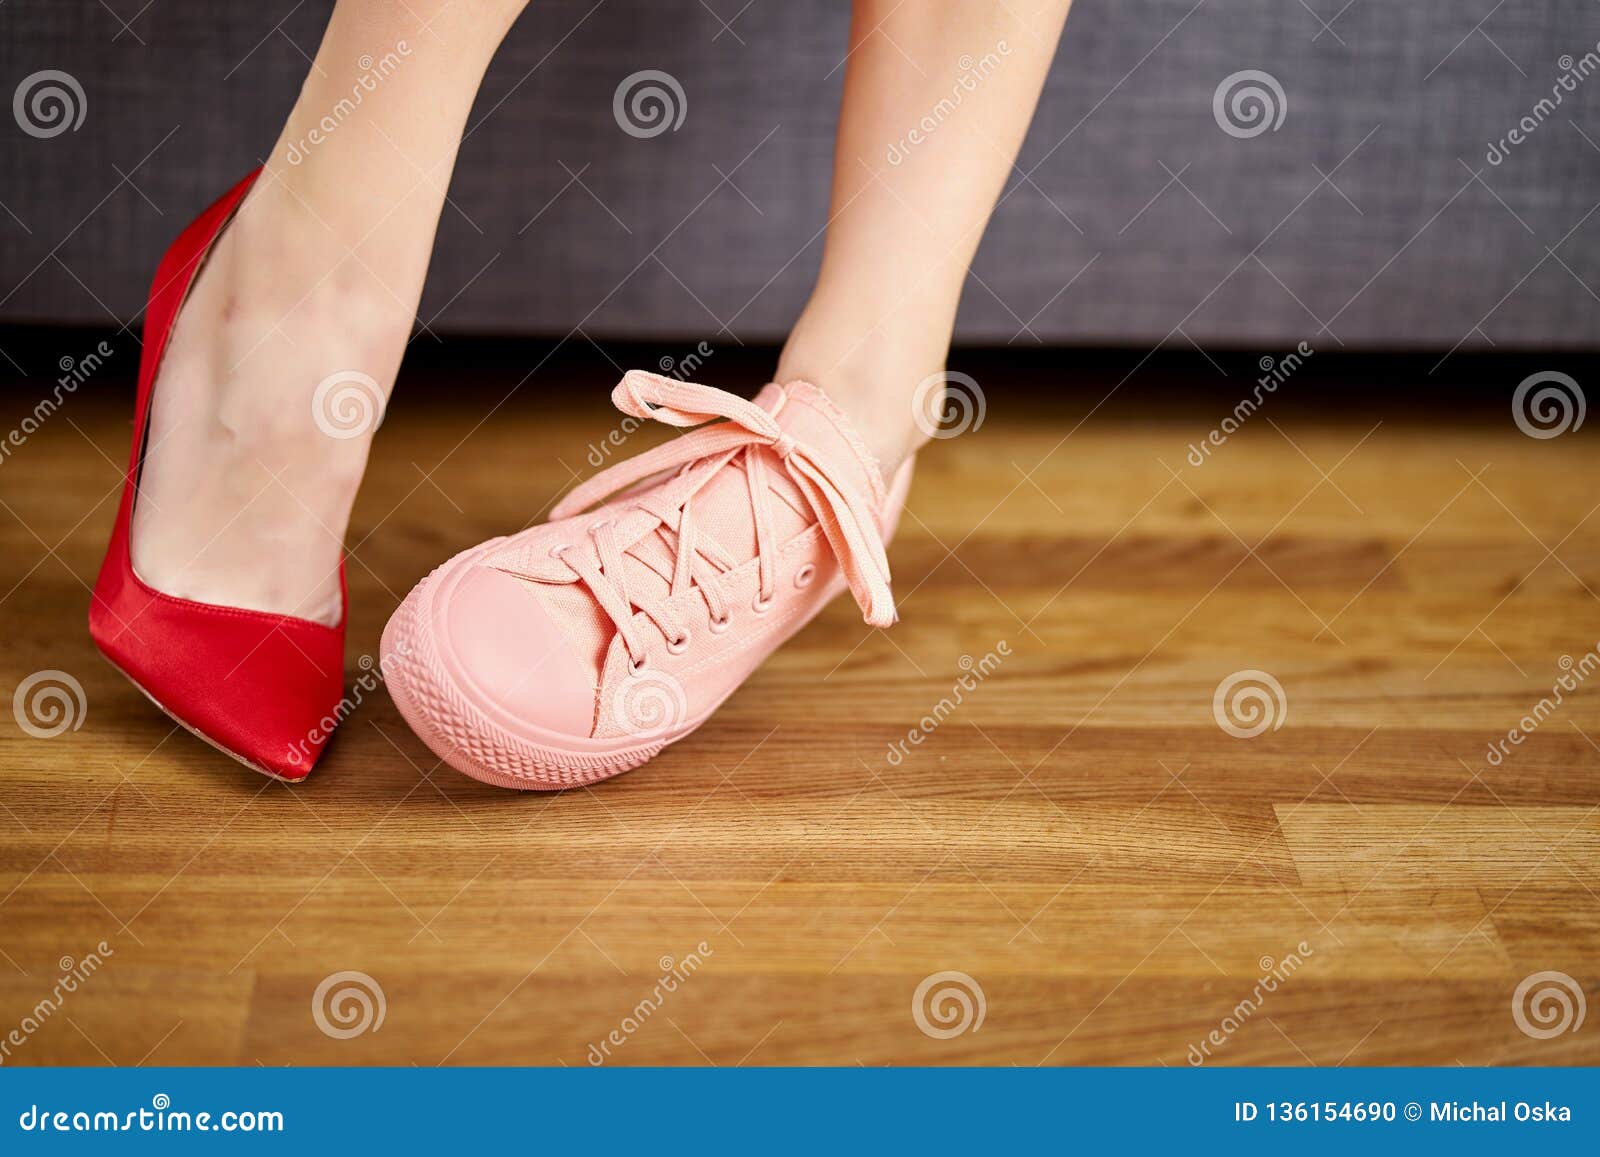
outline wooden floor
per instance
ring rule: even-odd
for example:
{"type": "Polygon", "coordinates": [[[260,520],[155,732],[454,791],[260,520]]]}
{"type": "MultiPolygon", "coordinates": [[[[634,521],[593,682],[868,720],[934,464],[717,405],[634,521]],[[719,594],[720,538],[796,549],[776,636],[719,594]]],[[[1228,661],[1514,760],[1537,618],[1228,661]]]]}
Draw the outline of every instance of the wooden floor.
{"type": "MultiPolygon", "coordinates": [[[[0,1036],[21,1025],[4,1063],[783,1064],[1600,1063],[1600,686],[1580,685],[1496,766],[1486,753],[1600,643],[1599,423],[1551,441],[1522,436],[1502,405],[1465,415],[1446,402],[1400,411],[1371,396],[1308,411],[1284,390],[1198,468],[1185,455],[1232,403],[1142,404],[1129,391],[1088,416],[1119,375],[1023,391],[998,371],[988,374],[985,424],[926,453],[892,557],[903,622],[886,634],[865,629],[849,601],[838,602],[754,677],[705,728],[643,769],[595,788],[552,797],[501,793],[440,767],[380,691],[358,706],[309,784],[292,789],[255,777],[174,728],[98,658],[82,624],[125,453],[127,395],[107,381],[81,393],[0,464],[0,693],[42,669],[68,673],[85,691],[82,726],[50,739],[0,726],[0,1036]],[[1543,1039],[1522,1032],[1512,1002],[1520,981],[1543,971],[1569,975],[1589,1006],[1584,1026],[1543,1039]],[[1265,672],[1276,728],[1242,739],[1218,725],[1213,693],[1236,672],[1265,672]],[[342,1038],[315,994],[356,984],[384,1008],[381,1027],[342,1038]],[[961,987],[982,1026],[946,1036],[913,999],[926,978],[929,990],[961,987]],[[888,754],[989,651],[1000,661],[903,760],[888,754]],[[100,967],[31,1026],[61,977],[94,954],[100,967]]],[[[552,416],[550,375],[494,409],[521,371],[476,394],[408,379],[380,437],[352,531],[350,680],[365,674],[387,614],[415,581],[452,552],[536,517],[615,422],[588,378],[552,416]]],[[[12,392],[3,411],[9,429],[33,402],[12,392]]]]}

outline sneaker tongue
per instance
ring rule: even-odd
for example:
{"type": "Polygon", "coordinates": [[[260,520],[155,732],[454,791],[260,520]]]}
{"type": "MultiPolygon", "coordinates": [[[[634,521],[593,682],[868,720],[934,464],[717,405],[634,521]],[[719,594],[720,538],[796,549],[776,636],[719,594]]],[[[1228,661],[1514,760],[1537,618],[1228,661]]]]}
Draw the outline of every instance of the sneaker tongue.
{"type": "Polygon", "coordinates": [[[768,386],[757,399],[757,403],[770,410],[774,404],[769,398],[781,398],[783,403],[776,416],[779,428],[808,450],[839,487],[855,491],[875,509],[881,511],[885,500],[885,484],[879,465],[846,416],[822,390],[806,382],[794,382],[784,386],[768,386]]]}
{"type": "MultiPolygon", "coordinates": [[[[805,382],[766,386],[754,401],[774,415],[781,430],[807,451],[839,488],[852,488],[876,508],[882,508],[885,490],[878,466],[844,416],[821,390],[805,382]]],[[[742,455],[712,474],[688,502],[698,538],[712,540],[738,564],[751,560],[757,552],[751,495],[742,455]]],[[[548,603],[579,653],[592,658],[597,676],[616,628],[581,584],[549,585],[527,580],[548,603]]],[[[623,557],[629,593],[649,602],[667,598],[674,566],[676,536],[659,528],[634,545],[623,557]]],[[[817,521],[776,452],[761,449],[769,481],[773,539],[781,545],[817,521]]]]}
{"type": "MultiPolygon", "coordinates": [[[[847,420],[818,388],[799,382],[787,386],[769,385],[755,398],[756,404],[775,414],[777,425],[820,465],[838,486],[855,489],[875,505],[881,505],[882,486],[875,463],[849,427],[847,420]]],[[[698,536],[710,537],[739,564],[756,555],[755,522],[743,454],[712,476],[688,503],[698,536]]],[[[776,451],[759,450],[767,469],[773,537],[777,543],[786,542],[817,520],[776,451]]],[[[634,551],[670,574],[671,555],[659,534],[646,539],[634,551]]]]}

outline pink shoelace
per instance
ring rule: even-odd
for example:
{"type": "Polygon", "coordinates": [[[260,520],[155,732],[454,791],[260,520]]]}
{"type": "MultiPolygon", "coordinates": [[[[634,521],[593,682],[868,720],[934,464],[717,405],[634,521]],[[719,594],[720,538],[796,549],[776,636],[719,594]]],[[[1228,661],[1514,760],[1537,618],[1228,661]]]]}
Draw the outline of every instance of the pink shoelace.
{"type": "Polygon", "coordinates": [[[868,624],[884,628],[896,620],[885,548],[875,511],[861,495],[835,478],[826,456],[786,435],[771,414],[753,403],[714,388],[635,370],[627,373],[612,394],[613,405],[629,416],[697,430],[601,471],[572,490],[552,511],[552,521],[574,516],[614,494],[663,472],[680,469],[676,482],[642,494],[631,506],[588,527],[590,550],[574,549],[570,542],[550,551],[569,567],[615,624],[635,665],[642,663],[646,643],[638,632],[632,607],[637,606],[658,626],[674,653],[688,648],[689,632],[665,601],[628,589],[623,554],[660,527],[669,531],[673,568],[668,601],[694,585],[700,589],[710,610],[712,630],[727,629],[730,605],[721,576],[739,564],[712,539],[697,534],[693,497],[725,466],[742,455],[755,533],[759,588],[753,608],[763,612],[775,595],[779,547],[772,525],[771,467],[762,449],[775,453],[815,517],[868,624]]]}

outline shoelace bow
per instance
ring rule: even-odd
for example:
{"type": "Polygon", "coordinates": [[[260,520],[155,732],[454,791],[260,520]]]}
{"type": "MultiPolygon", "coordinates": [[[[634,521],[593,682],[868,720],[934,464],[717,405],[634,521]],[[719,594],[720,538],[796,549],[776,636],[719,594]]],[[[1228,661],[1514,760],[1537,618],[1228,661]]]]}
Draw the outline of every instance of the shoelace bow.
{"type": "MultiPolygon", "coordinates": [[[[863,497],[831,476],[826,465],[806,446],[784,433],[770,413],[753,403],[714,388],[637,370],[628,372],[612,393],[613,404],[625,414],[682,428],[702,427],[597,473],[570,492],[552,511],[552,521],[570,517],[651,476],[716,457],[719,468],[742,454],[754,525],[760,585],[754,608],[762,611],[775,595],[779,547],[772,524],[769,464],[761,448],[774,452],[819,523],[868,625],[884,627],[896,621],[885,549],[875,513],[863,497]]],[[[713,630],[726,627],[731,609],[721,576],[739,563],[710,538],[698,535],[693,513],[694,493],[679,499],[666,488],[641,496],[636,506],[652,517],[634,533],[618,534],[619,518],[603,520],[588,528],[594,552],[558,547],[553,551],[587,587],[616,626],[635,665],[641,663],[646,647],[634,624],[634,605],[658,625],[674,651],[688,646],[688,630],[666,605],[628,589],[623,555],[658,525],[672,532],[673,573],[668,600],[695,584],[707,600],[713,630]]]]}

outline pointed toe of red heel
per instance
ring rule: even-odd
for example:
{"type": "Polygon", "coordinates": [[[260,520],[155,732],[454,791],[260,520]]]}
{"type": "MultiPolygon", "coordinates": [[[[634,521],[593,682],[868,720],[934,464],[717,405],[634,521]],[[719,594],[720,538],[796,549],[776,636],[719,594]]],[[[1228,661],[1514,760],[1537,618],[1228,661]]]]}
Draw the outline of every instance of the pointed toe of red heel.
{"type": "Polygon", "coordinates": [[[158,707],[197,736],[255,770],[282,780],[299,780],[307,777],[341,716],[343,639],[341,630],[286,616],[265,614],[174,599],[144,586],[132,575],[134,585],[96,593],[90,616],[90,631],[101,652],[158,707]]]}
{"type": "Polygon", "coordinates": [[[130,547],[130,529],[157,370],[174,322],[206,256],[258,175],[253,172],[209,208],[180,235],[159,264],[146,313],[131,457],[111,540],[93,595],[89,618],[91,635],[102,653],[162,710],[201,739],[259,772],[290,782],[306,778],[342,715],[344,620],[334,627],[301,618],[186,600],[153,589],[134,572],[130,547]]]}

